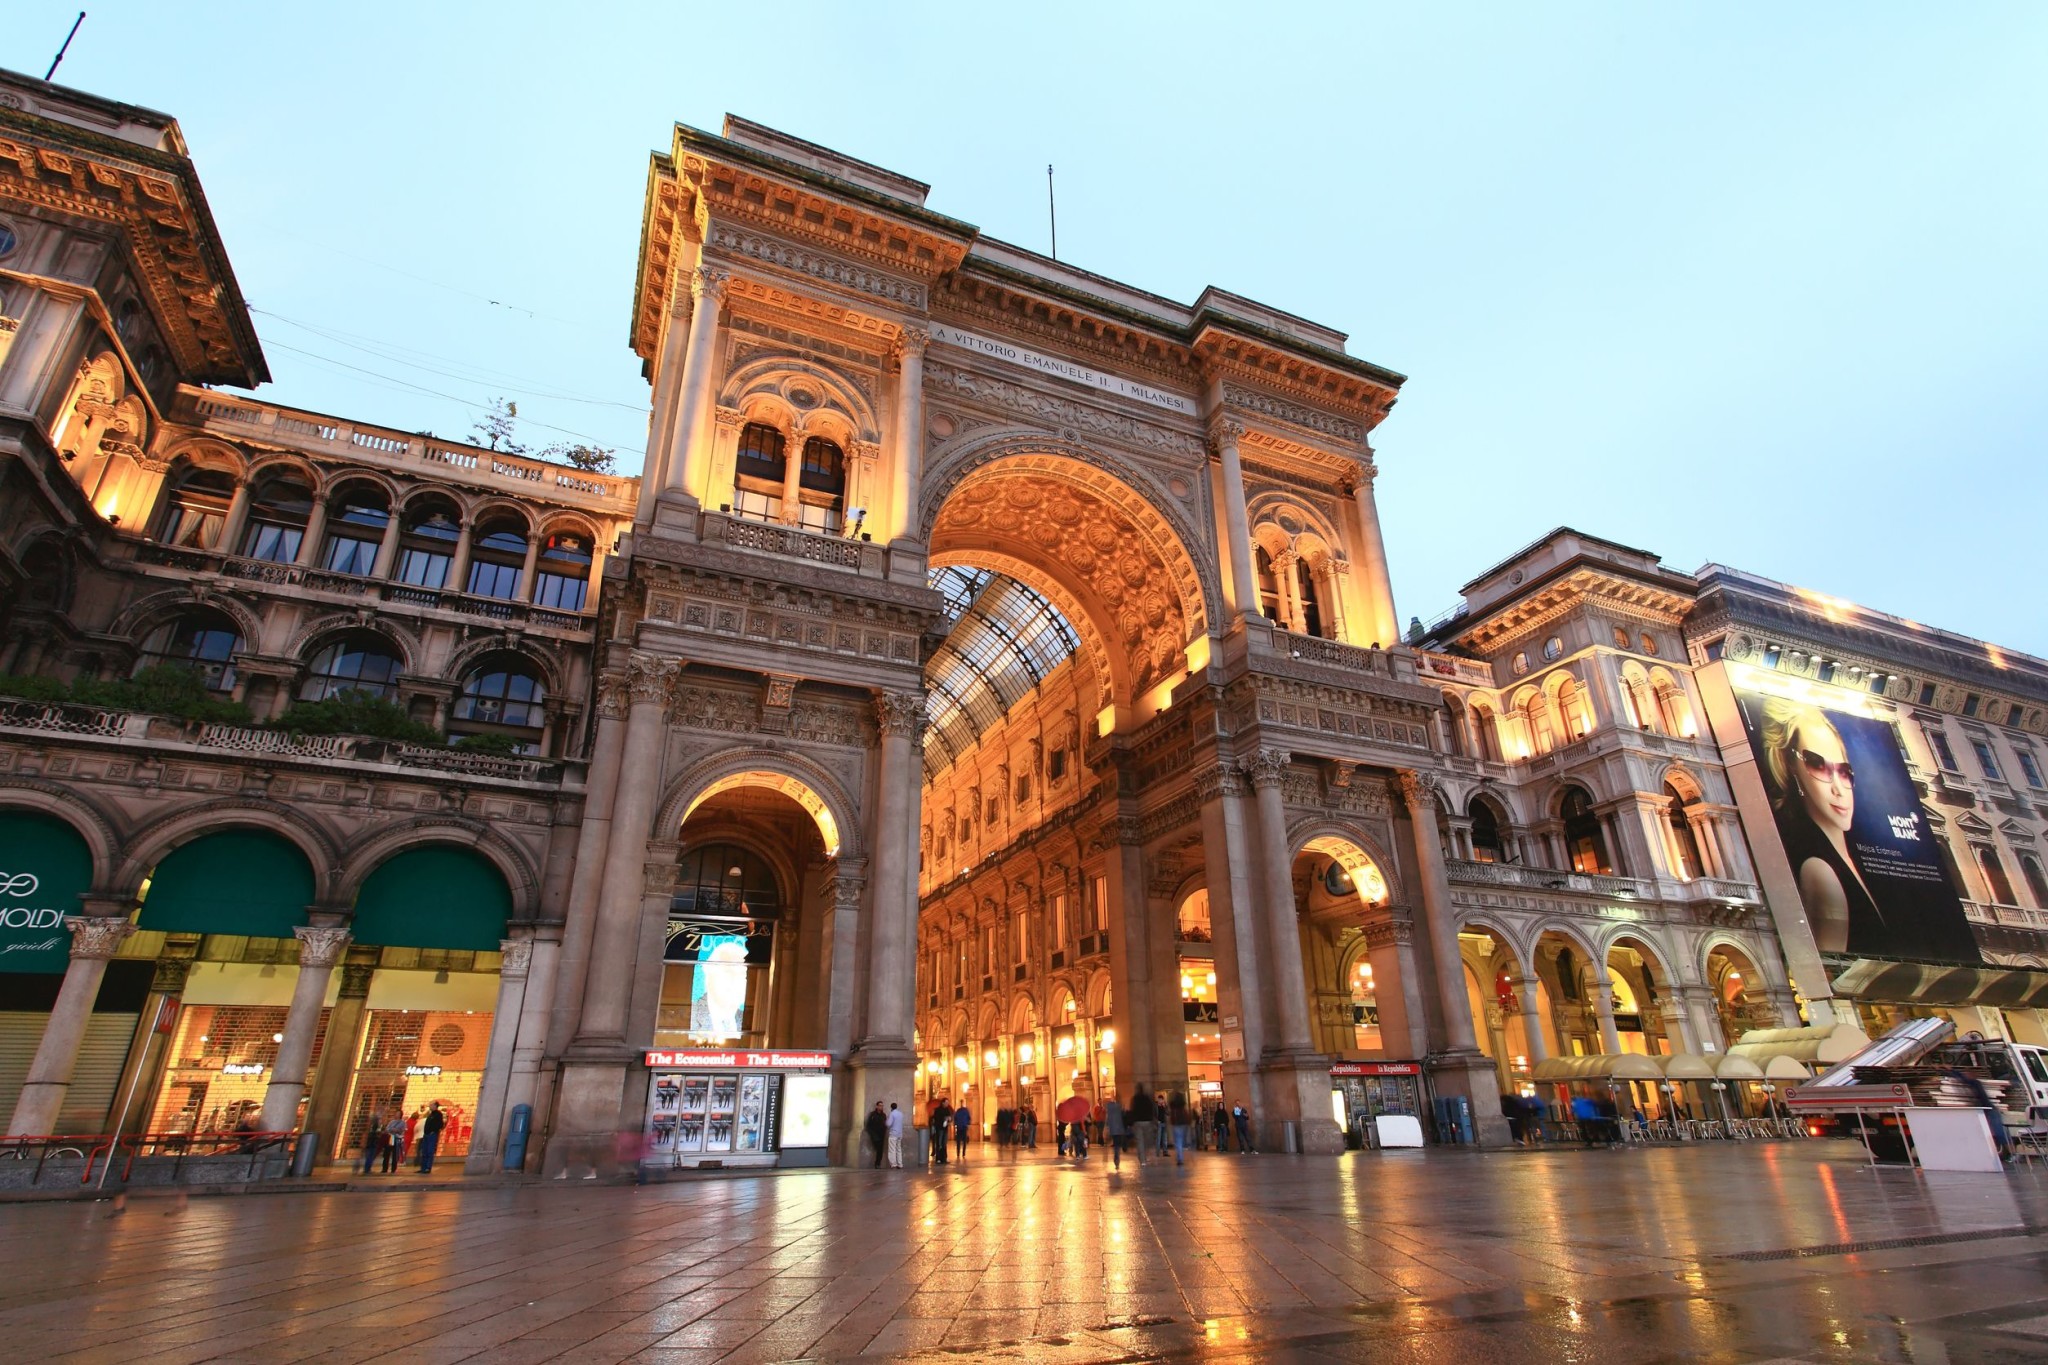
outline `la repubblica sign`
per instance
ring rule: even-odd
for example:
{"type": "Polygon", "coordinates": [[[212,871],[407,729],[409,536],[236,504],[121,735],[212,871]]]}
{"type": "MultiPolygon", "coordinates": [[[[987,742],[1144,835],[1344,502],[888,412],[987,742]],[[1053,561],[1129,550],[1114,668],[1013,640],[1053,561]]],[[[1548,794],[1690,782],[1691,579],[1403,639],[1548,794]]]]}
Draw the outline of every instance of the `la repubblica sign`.
{"type": "Polygon", "coordinates": [[[90,852],[75,832],[60,822],[36,813],[0,812],[0,973],[63,973],[68,966],[71,937],[64,918],[80,913],[79,896],[90,888],[92,869],[90,852]]]}

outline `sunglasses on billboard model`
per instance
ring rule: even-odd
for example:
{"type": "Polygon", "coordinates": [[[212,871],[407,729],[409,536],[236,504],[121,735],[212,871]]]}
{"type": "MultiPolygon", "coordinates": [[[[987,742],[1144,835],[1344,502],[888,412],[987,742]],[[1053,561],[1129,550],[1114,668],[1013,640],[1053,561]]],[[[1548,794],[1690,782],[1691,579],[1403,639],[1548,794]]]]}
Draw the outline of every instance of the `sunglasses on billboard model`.
{"type": "Polygon", "coordinates": [[[1853,785],[1855,779],[1851,763],[1846,760],[1832,763],[1818,753],[1811,750],[1802,749],[1797,752],[1803,766],[1808,772],[1822,779],[1836,778],[1844,784],[1853,785]]]}

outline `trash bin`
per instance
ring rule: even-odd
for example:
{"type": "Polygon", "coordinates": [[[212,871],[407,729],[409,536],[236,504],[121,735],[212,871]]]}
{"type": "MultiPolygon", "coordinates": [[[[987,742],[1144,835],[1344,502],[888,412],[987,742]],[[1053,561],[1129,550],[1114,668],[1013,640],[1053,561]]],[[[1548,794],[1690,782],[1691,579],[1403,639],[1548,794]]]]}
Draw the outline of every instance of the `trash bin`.
{"type": "Polygon", "coordinates": [[[530,1136],[532,1109],[530,1104],[519,1104],[512,1108],[503,1145],[502,1168],[508,1171],[518,1171],[523,1169],[530,1136]]]}
{"type": "Polygon", "coordinates": [[[289,1170],[290,1175],[295,1178],[305,1178],[311,1176],[319,1146],[319,1134],[309,1131],[301,1133],[293,1150],[289,1170]]]}
{"type": "Polygon", "coordinates": [[[1298,1126],[1295,1120],[1283,1120],[1282,1151],[1289,1154],[1297,1154],[1300,1150],[1298,1139],[1298,1126]]]}

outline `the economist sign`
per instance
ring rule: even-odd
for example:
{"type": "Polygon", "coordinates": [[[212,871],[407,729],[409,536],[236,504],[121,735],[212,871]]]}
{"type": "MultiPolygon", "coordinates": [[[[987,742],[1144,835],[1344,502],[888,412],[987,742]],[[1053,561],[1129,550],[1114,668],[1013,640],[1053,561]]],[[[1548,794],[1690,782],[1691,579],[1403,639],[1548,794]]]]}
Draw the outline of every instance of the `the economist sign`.
{"type": "Polygon", "coordinates": [[[644,1064],[651,1069],[758,1069],[781,1070],[829,1070],[833,1064],[832,1054],[824,1051],[757,1050],[746,1049],[673,1049],[647,1051],[644,1064]]]}

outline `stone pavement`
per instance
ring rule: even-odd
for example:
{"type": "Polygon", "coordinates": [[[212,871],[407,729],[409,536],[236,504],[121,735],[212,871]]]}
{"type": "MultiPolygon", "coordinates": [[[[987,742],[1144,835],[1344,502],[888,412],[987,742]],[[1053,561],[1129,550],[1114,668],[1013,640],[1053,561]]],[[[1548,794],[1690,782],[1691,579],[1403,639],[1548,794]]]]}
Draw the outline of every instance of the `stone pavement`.
{"type": "Polygon", "coordinates": [[[859,1170],[713,1178],[642,1188],[557,1183],[520,1187],[252,1197],[0,1207],[0,1357],[35,1361],[457,1361],[734,1362],[888,1356],[1088,1363],[1164,1359],[1402,1362],[1888,1361],[1968,1365],[2048,1359],[2048,1174],[1930,1175],[1867,1168],[1852,1145],[1814,1142],[1620,1151],[1356,1153],[1339,1158],[1204,1155],[1112,1173],[1098,1151],[1079,1169],[1042,1154],[1011,1165],[980,1146],[967,1163],[929,1173],[859,1170]]]}

